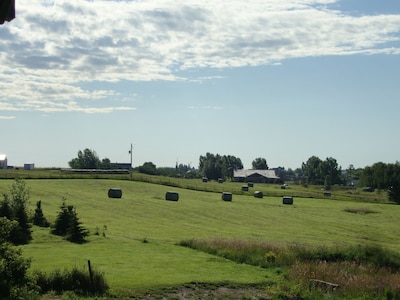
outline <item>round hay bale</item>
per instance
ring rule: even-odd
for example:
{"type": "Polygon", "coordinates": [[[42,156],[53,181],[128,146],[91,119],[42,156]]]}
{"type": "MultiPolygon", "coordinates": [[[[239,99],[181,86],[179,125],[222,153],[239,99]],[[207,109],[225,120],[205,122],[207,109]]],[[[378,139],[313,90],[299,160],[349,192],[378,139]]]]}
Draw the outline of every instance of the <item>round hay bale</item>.
{"type": "Polygon", "coordinates": [[[223,183],[225,181],[221,178],[218,178],[218,183],[223,183]]]}
{"type": "Polygon", "coordinates": [[[222,195],[222,200],[225,201],[232,201],[232,193],[227,192],[223,192],[222,195]]]}
{"type": "Polygon", "coordinates": [[[326,197],[330,197],[331,195],[331,193],[326,191],[322,194],[326,197]]]}
{"type": "Polygon", "coordinates": [[[249,189],[249,187],[247,186],[242,186],[242,191],[248,191],[249,189]]]}
{"type": "Polygon", "coordinates": [[[108,197],[111,198],[121,198],[122,196],[122,190],[119,188],[110,188],[108,191],[108,197]]]}
{"type": "Polygon", "coordinates": [[[179,199],[179,194],[178,192],[168,191],[165,196],[165,200],[172,201],[178,201],[179,199]]]}
{"type": "Polygon", "coordinates": [[[202,180],[202,182],[208,182],[208,178],[207,177],[203,177],[202,180]]]}
{"type": "Polygon", "coordinates": [[[292,205],[293,203],[293,197],[289,196],[284,196],[283,199],[283,204],[285,204],[292,205]]]}
{"type": "Polygon", "coordinates": [[[254,187],[254,183],[252,182],[248,182],[248,187],[254,187]]]}
{"type": "Polygon", "coordinates": [[[260,191],[255,191],[254,193],[254,197],[257,198],[263,198],[263,193],[260,191]]]}

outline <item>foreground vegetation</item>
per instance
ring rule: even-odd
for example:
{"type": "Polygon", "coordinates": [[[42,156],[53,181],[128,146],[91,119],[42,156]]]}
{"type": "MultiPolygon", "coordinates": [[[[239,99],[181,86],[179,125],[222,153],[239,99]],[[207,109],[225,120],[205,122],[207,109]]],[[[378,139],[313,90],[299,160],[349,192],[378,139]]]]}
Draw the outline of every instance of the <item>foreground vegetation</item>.
{"type": "MultiPolygon", "coordinates": [[[[318,289],[310,291],[308,287],[309,280],[313,278],[340,284],[339,292],[330,292],[333,298],[388,299],[397,295],[399,288],[398,270],[400,246],[400,238],[394,229],[399,226],[399,206],[388,204],[383,192],[368,193],[357,190],[333,190],[331,198],[324,198],[319,188],[291,186],[284,190],[278,185],[257,185],[248,192],[241,192],[241,183],[200,182],[170,179],[170,186],[125,180],[91,179],[26,180],[30,193],[30,210],[34,211],[36,202],[40,200],[43,213],[50,224],[54,224],[63,200],[78,209],[81,223],[90,231],[86,244],[72,244],[62,237],[50,234],[51,228],[33,226],[32,241],[21,247],[24,257],[31,258],[31,275],[42,274],[40,279],[55,274],[85,268],[89,259],[100,274],[104,274],[109,289],[104,297],[126,297],[146,298],[190,292],[191,298],[198,296],[204,291],[216,298],[218,294],[234,299],[234,295],[224,295],[227,290],[239,290],[245,294],[260,298],[301,297],[307,299],[320,297],[325,291],[318,289]],[[280,197],[253,198],[252,192],[257,188],[268,193],[300,195],[307,192],[316,198],[294,197],[294,205],[283,205],[280,197]],[[123,192],[122,199],[111,199],[107,197],[107,189],[118,186],[123,192]],[[179,192],[179,202],[165,201],[165,192],[172,189],[179,192]],[[234,192],[233,202],[221,201],[220,189],[234,192]],[[192,184],[198,186],[197,190],[186,188],[192,184]]],[[[0,180],[0,192],[5,193],[11,184],[11,180],[0,180]]],[[[165,180],[162,178],[146,177],[150,180],[165,180]]]]}

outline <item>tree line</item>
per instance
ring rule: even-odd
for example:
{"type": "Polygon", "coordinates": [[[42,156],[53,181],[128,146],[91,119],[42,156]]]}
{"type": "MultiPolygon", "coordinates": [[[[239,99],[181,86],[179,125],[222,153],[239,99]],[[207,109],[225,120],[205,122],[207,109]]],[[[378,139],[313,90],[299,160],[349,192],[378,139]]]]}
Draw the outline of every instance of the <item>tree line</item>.
{"type": "MultiPolygon", "coordinates": [[[[384,190],[388,190],[391,200],[397,199],[400,203],[400,196],[396,196],[400,193],[400,166],[399,162],[392,164],[387,164],[380,162],[364,168],[356,169],[351,165],[344,171],[335,158],[329,157],[323,160],[317,156],[313,155],[303,162],[300,167],[294,170],[292,169],[276,168],[276,174],[283,181],[293,181],[305,186],[310,185],[321,185],[328,190],[334,185],[352,185],[355,181],[360,186],[384,190]]],[[[206,177],[212,180],[222,179],[227,180],[233,178],[235,170],[243,169],[243,165],[241,159],[233,155],[225,155],[215,154],[207,152],[205,155],[200,155],[197,169],[189,165],[180,164],[176,164],[175,168],[171,167],[158,168],[153,162],[146,162],[142,165],[133,169],[137,172],[152,175],[158,175],[191,178],[197,178],[206,177]]],[[[100,160],[95,151],[88,149],[78,152],[78,156],[69,162],[70,168],[91,169],[89,168],[99,169],[101,168],[106,169],[115,167],[108,158],[100,160]]],[[[260,170],[269,168],[266,158],[259,157],[252,160],[252,168],[260,170]]]]}

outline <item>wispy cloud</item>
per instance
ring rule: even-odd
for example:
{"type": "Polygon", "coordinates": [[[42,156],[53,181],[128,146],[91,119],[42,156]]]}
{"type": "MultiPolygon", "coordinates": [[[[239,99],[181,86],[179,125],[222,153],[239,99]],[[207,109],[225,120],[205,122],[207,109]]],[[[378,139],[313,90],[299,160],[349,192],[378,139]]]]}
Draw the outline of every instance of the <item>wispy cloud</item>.
{"type": "Polygon", "coordinates": [[[211,1],[187,0],[183,1],[169,0],[118,1],[52,0],[19,0],[17,8],[18,14],[16,19],[0,27],[0,95],[6,110],[36,110],[46,112],[69,111],[80,111],[88,113],[107,113],[118,110],[135,109],[131,107],[114,107],[115,101],[120,95],[117,87],[106,89],[99,88],[93,89],[84,88],[85,84],[106,82],[115,83],[119,81],[181,80],[176,71],[194,68],[221,68],[278,64],[289,58],[332,55],[377,54],[399,55],[400,14],[353,16],[338,10],[340,1],[330,0],[289,0],[211,1]],[[98,107],[100,99],[105,107],[98,107]]]}
{"type": "Polygon", "coordinates": [[[0,120],[8,120],[15,119],[15,116],[1,116],[0,114],[0,120]]]}

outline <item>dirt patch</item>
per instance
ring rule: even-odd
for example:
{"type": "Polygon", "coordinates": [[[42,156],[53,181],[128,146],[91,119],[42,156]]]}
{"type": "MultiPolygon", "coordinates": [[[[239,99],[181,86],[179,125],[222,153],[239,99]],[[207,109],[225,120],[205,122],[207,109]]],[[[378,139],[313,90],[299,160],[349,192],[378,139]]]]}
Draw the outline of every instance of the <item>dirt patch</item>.
{"type": "Polygon", "coordinates": [[[272,299],[271,295],[267,293],[266,289],[260,286],[242,286],[238,287],[230,286],[218,286],[206,284],[196,284],[192,284],[186,285],[174,290],[169,291],[160,295],[146,295],[144,300],[168,300],[172,299],[179,300],[200,300],[236,299],[257,300],[255,299],[264,300],[268,300],[272,299]]]}

